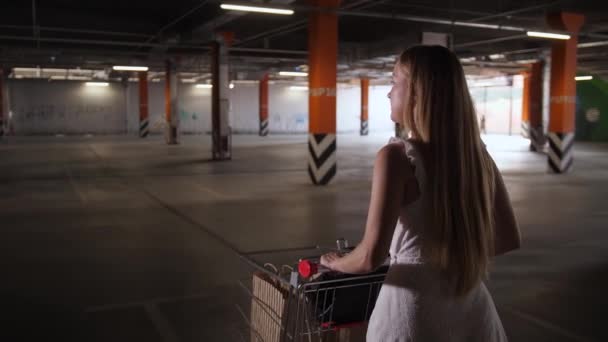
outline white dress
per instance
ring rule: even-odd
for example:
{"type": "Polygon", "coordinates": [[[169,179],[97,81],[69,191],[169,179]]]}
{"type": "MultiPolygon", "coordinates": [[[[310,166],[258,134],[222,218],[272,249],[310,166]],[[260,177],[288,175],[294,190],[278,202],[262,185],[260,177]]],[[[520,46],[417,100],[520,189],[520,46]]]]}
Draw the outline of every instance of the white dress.
{"type": "Polygon", "coordinates": [[[454,342],[506,342],[507,338],[490,293],[482,282],[467,295],[459,299],[447,294],[441,285],[447,283],[441,273],[430,267],[421,253],[421,242],[425,236],[425,228],[429,226],[425,212],[428,208],[428,200],[424,168],[421,157],[411,142],[391,137],[390,143],[404,144],[406,156],[415,168],[415,176],[418,183],[421,195],[415,202],[401,208],[400,216],[392,240],[390,249],[391,265],[381,289],[368,326],[367,341],[372,342],[413,342],[449,341],[454,342]]]}

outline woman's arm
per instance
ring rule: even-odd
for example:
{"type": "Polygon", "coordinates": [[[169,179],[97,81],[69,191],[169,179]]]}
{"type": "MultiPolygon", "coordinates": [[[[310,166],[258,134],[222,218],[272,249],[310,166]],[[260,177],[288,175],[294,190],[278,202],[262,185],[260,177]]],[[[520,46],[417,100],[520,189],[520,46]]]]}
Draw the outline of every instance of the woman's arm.
{"type": "Polygon", "coordinates": [[[492,160],[494,170],[495,186],[494,213],[495,245],[495,256],[500,255],[519,248],[521,244],[521,237],[507,190],[500,172],[492,160]]]}
{"type": "Polygon", "coordinates": [[[373,173],[371,198],[365,231],[362,241],[353,251],[342,257],[334,253],[325,254],[321,259],[321,264],[331,269],[344,273],[355,274],[372,272],[384,262],[388,256],[391,240],[399,215],[400,208],[403,203],[406,181],[413,176],[413,170],[405,154],[401,144],[388,144],[379,151],[375,161],[373,173]]]}

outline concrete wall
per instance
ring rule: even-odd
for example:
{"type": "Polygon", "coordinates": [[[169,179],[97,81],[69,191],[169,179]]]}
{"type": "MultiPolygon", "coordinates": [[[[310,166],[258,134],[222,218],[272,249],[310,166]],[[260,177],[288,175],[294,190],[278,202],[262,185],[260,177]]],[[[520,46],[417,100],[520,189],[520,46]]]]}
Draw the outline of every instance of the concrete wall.
{"type": "Polygon", "coordinates": [[[12,112],[11,124],[16,134],[49,134],[64,133],[73,134],[90,133],[113,134],[126,132],[127,127],[126,114],[125,89],[121,84],[113,83],[106,87],[86,87],[83,82],[67,81],[15,80],[8,81],[10,113],[12,112]]]}
{"type": "MultiPolygon", "coordinates": [[[[139,106],[138,83],[112,83],[107,87],[86,87],[82,81],[8,80],[9,101],[13,117],[13,124],[16,134],[121,134],[126,133],[136,135],[139,127],[139,106]]],[[[289,84],[270,84],[269,109],[270,133],[308,133],[308,92],[290,89],[289,84]]],[[[180,131],[187,134],[209,133],[211,129],[211,90],[197,88],[192,84],[179,83],[178,87],[180,131]]],[[[259,105],[258,84],[235,83],[235,88],[230,91],[232,103],[230,121],[234,133],[257,133],[259,128],[258,109],[259,105]]],[[[337,92],[337,128],[339,132],[358,132],[360,125],[360,87],[340,85],[337,92]]],[[[371,132],[393,131],[394,127],[390,119],[390,105],[386,96],[389,86],[375,86],[370,88],[369,111],[370,120],[369,127],[371,132]]],[[[151,133],[160,133],[164,126],[164,82],[149,82],[149,109],[151,133]]]]}

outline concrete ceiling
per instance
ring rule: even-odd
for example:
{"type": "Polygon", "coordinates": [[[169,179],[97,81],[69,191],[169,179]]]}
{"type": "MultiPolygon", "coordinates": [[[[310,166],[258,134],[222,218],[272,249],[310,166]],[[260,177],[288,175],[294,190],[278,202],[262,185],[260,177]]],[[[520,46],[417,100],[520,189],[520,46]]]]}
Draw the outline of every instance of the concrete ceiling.
{"type": "MultiPolygon", "coordinates": [[[[4,0],[0,21],[0,62],[4,68],[19,66],[105,68],[117,64],[146,64],[153,70],[162,70],[166,57],[179,57],[182,71],[207,72],[209,61],[209,43],[216,31],[232,31],[236,38],[231,53],[233,71],[256,78],[259,72],[305,65],[307,56],[307,19],[311,9],[306,0],[241,1],[255,4],[263,3],[294,8],[294,16],[281,16],[227,12],[219,8],[220,1],[178,0],[168,2],[97,0],[84,1],[64,0],[4,0]]],[[[343,0],[339,12],[339,60],[341,77],[354,77],[365,74],[378,77],[390,69],[395,56],[400,50],[418,42],[421,31],[442,32],[452,35],[455,52],[462,57],[468,71],[473,72],[481,68],[491,68],[504,72],[516,72],[526,66],[516,61],[535,59],[552,44],[550,40],[527,38],[525,32],[501,29],[489,29],[487,25],[544,30],[546,13],[562,9],[584,14],[587,19],[580,36],[579,69],[608,74],[608,60],[605,50],[608,44],[608,1],[497,1],[463,0],[458,2],[451,0],[410,1],[390,0],[343,0]]]]}

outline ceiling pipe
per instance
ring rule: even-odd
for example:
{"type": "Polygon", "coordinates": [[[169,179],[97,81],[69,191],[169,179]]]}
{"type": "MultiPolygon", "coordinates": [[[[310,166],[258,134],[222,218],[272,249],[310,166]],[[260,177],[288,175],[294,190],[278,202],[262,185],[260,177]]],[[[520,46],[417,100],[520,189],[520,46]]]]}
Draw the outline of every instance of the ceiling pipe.
{"type": "MultiPolygon", "coordinates": [[[[238,46],[257,41],[261,39],[270,38],[276,36],[294,32],[307,27],[307,19],[304,19],[276,28],[256,34],[239,41],[234,44],[234,46],[238,46]]],[[[342,7],[344,9],[350,9],[355,7],[359,7],[356,9],[364,9],[372,6],[376,6],[381,4],[387,2],[387,0],[361,0],[354,3],[347,4],[342,7]]],[[[307,11],[312,10],[314,7],[304,6],[297,7],[307,11]]]]}
{"type": "Polygon", "coordinates": [[[508,31],[527,32],[527,28],[496,24],[490,24],[470,22],[448,19],[435,18],[402,14],[389,13],[367,12],[343,10],[337,10],[336,13],[343,16],[351,16],[371,18],[389,19],[407,21],[428,23],[435,24],[454,26],[474,28],[488,29],[508,31]]]}
{"type": "Polygon", "coordinates": [[[527,34],[521,34],[519,35],[515,35],[504,37],[495,38],[484,40],[468,42],[460,44],[455,44],[454,47],[455,49],[459,48],[463,48],[480,45],[488,44],[505,41],[527,38],[527,34]]]}
{"type": "MultiPolygon", "coordinates": [[[[76,33],[96,35],[100,35],[121,36],[139,38],[148,38],[153,36],[145,34],[132,33],[124,32],[108,31],[98,30],[76,29],[42,26],[37,26],[38,31],[41,32],[45,31],[50,32],[55,32],[76,33]]],[[[0,29],[25,30],[29,30],[33,28],[30,26],[18,25],[0,25],[0,29]]]]}
{"type": "Polygon", "coordinates": [[[178,23],[182,20],[198,10],[209,2],[208,0],[204,0],[206,1],[201,1],[200,3],[189,10],[185,13],[159,29],[154,35],[147,39],[145,43],[140,43],[141,45],[136,47],[139,48],[145,46],[155,39],[167,29],[173,26],[178,23]]]}
{"type": "MultiPolygon", "coordinates": [[[[131,47],[144,46],[149,47],[172,48],[198,49],[199,50],[209,50],[209,47],[196,45],[171,44],[151,43],[127,42],[123,41],[101,40],[82,39],[64,38],[37,38],[41,42],[57,43],[76,44],[105,45],[108,46],[120,46],[131,47]]],[[[22,36],[0,35],[0,40],[6,40],[29,41],[36,40],[36,38],[22,36]]]]}
{"type": "Polygon", "coordinates": [[[469,20],[469,22],[474,22],[485,21],[485,20],[497,18],[509,16],[520,13],[532,11],[540,9],[544,9],[564,2],[563,0],[559,0],[550,3],[538,5],[517,9],[489,15],[483,16],[469,20]]]}

